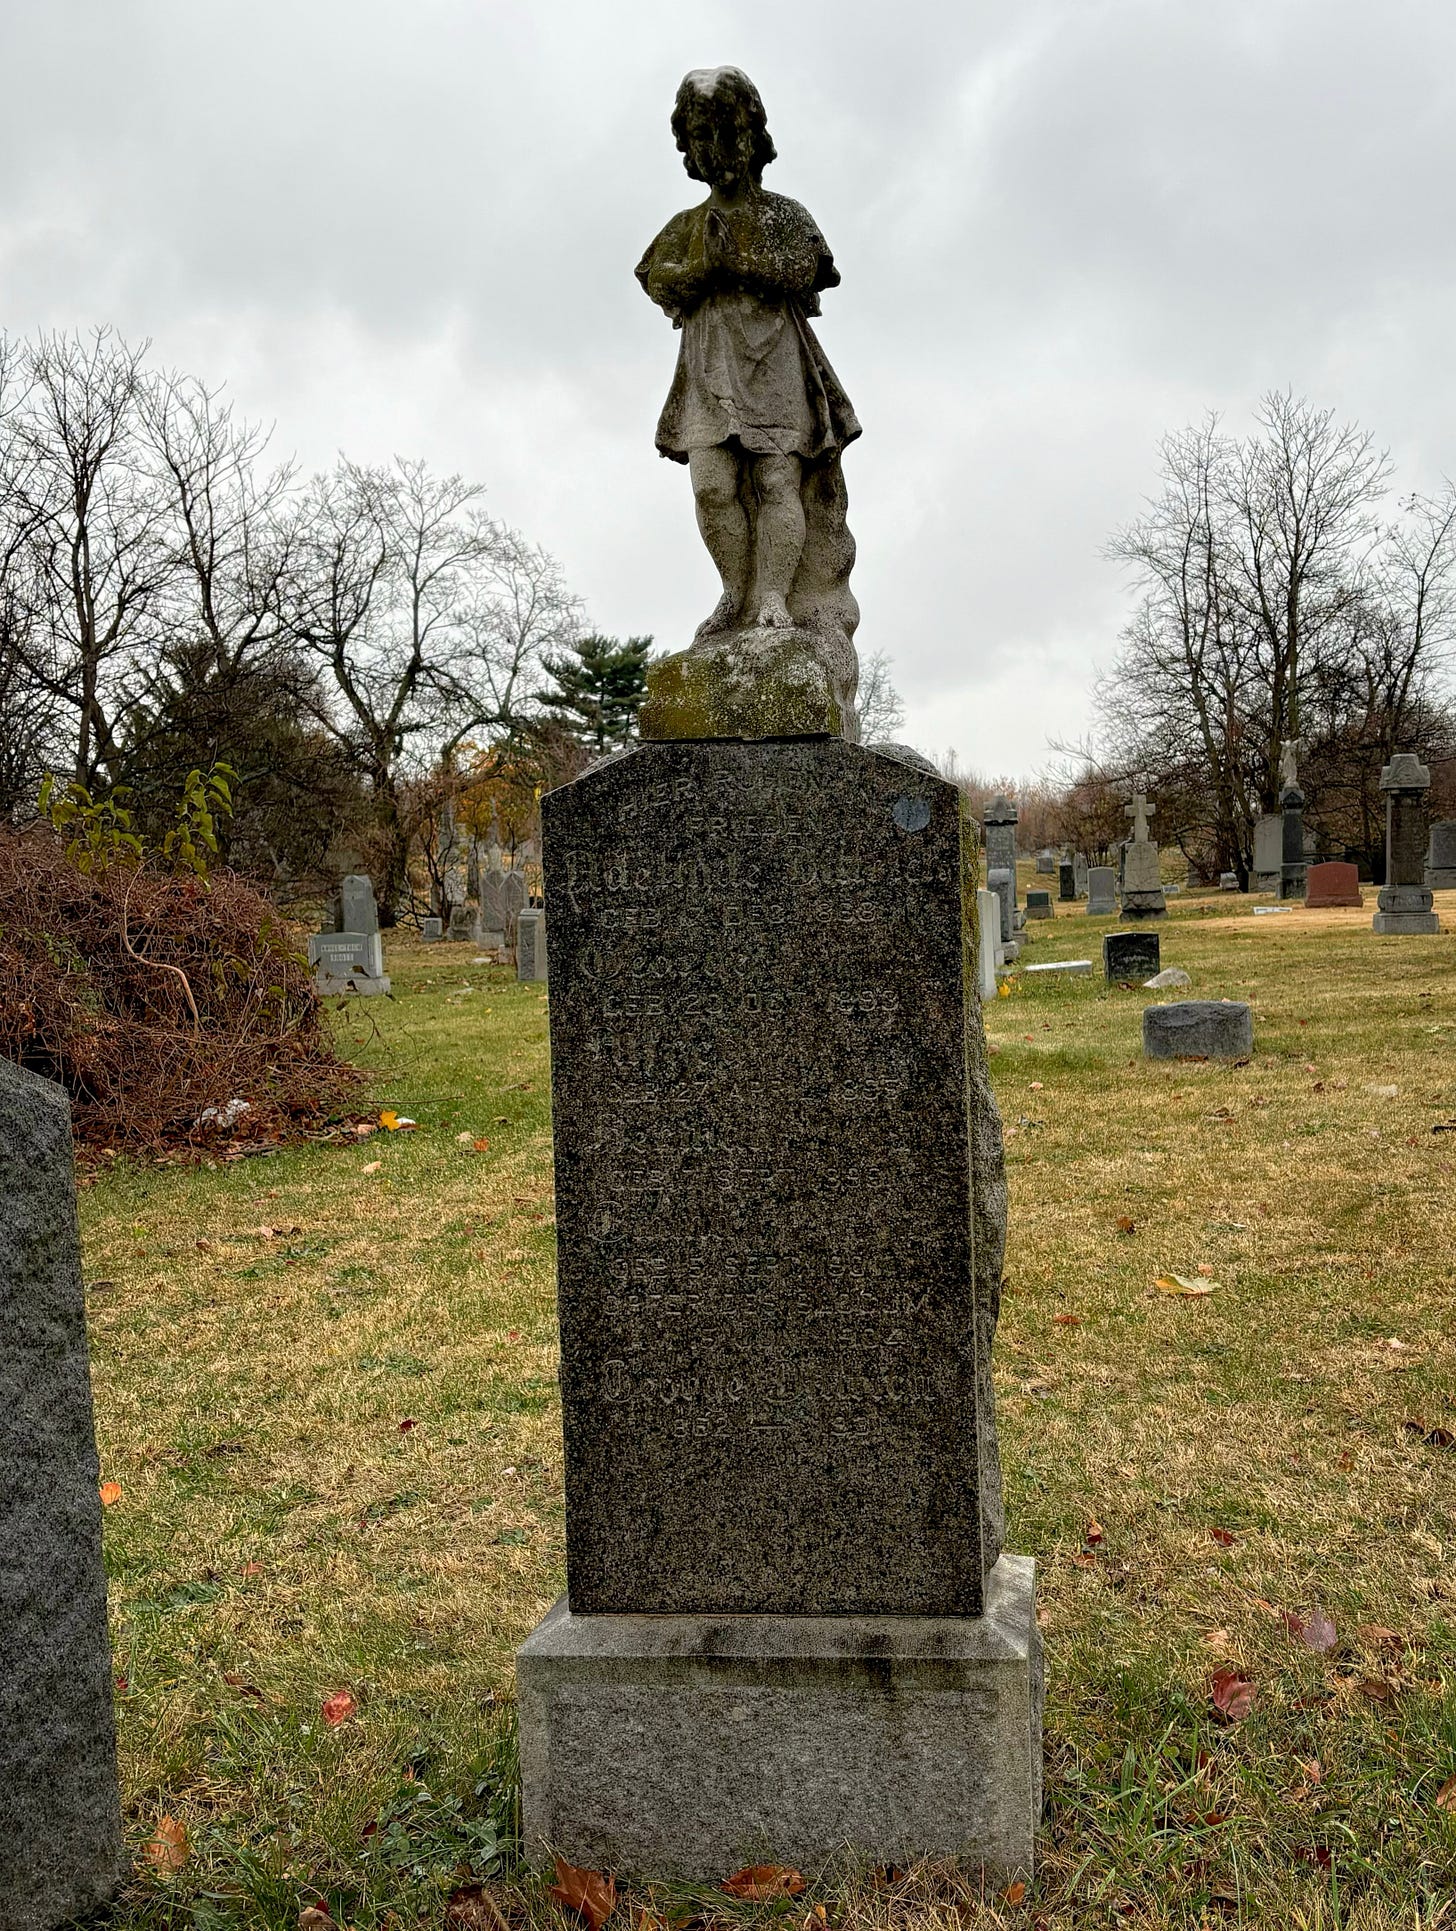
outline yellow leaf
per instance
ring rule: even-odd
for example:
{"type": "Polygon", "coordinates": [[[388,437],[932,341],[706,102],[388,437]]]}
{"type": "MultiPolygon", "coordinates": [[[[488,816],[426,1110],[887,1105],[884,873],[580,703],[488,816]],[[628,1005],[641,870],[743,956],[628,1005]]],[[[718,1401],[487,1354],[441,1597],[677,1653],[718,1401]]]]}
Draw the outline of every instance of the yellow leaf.
{"type": "Polygon", "coordinates": [[[101,1484],[99,1489],[100,1499],[103,1507],[108,1508],[121,1501],[123,1493],[121,1486],[113,1480],[101,1484]]]}
{"type": "Polygon", "coordinates": [[[399,1123],[398,1114],[392,1110],[383,1110],[379,1116],[379,1123],[389,1131],[397,1130],[399,1123]]]}
{"type": "Polygon", "coordinates": [[[1157,1291],[1165,1295],[1190,1298],[1201,1298],[1212,1294],[1215,1284],[1207,1281],[1191,1279],[1174,1274],[1157,1277],[1154,1284],[1157,1291]]]}

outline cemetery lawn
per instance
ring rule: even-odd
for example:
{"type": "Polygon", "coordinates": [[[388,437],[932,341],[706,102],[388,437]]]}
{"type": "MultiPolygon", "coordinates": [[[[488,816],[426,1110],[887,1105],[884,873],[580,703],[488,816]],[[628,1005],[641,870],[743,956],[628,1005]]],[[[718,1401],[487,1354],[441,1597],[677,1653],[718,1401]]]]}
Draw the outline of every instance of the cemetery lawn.
{"type": "MultiPolygon", "coordinates": [[[[798,1927],[1189,1926],[1242,1923],[1357,1930],[1456,1924],[1456,938],[1374,939],[1370,911],[1259,917],[1217,898],[1179,900],[1161,928],[1164,960],[1192,973],[1190,995],[1253,1001],[1257,1052],[1248,1066],[1144,1063],[1138,1048],[1144,993],[1101,984],[1099,921],[1067,908],[1033,931],[1026,958],[1093,957],[1097,974],[1056,984],[1021,979],[986,1014],[1007,1138],[1012,1220],[996,1368],[1010,1548],[1036,1556],[1047,1657],[1047,1800],[1037,1876],[1023,1899],[929,1872],[807,1893],[788,1908],[660,1899],[665,1923],[779,1917],[798,1927]]],[[[350,1051],[377,1070],[371,1102],[419,1123],[341,1148],[307,1147],[214,1169],[115,1165],[80,1197],[103,1480],[121,1488],[105,1518],[127,1822],[140,1862],[117,1927],[298,1927],[304,1906],[326,1908],[337,1927],[500,1926],[487,1905],[446,1901],[475,1872],[509,1925],[560,1921],[538,1884],[513,1864],[511,1651],[564,1585],[544,987],[518,986],[457,948],[390,946],[395,1000],[351,1002],[338,1019],[350,1051]]],[[[613,1922],[640,1931],[633,1899],[613,1922]]]]}

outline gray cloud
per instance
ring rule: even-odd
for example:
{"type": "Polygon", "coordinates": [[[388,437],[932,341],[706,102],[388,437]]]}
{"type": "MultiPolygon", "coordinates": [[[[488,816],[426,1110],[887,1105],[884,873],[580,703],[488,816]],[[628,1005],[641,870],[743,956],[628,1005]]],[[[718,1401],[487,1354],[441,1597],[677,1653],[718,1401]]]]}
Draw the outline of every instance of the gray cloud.
{"type": "Polygon", "coordinates": [[[114,323],[232,391],[307,462],[408,451],[485,479],[495,508],[557,552],[599,623],[681,643],[712,598],[683,474],[651,451],[675,344],[630,277],[645,241],[692,196],[666,128],[673,87],[687,66],[733,59],[759,81],[781,155],[770,181],[812,208],[836,249],[845,284],[827,298],[822,337],[867,427],[848,460],[866,646],[891,651],[918,741],[998,772],[1032,769],[1049,739],[1082,733],[1091,666],[1113,648],[1125,596],[1099,547],[1151,484],[1157,436],[1211,405],[1241,417],[1264,387],[1289,384],[1362,419],[1392,446],[1409,487],[1456,467],[1456,387],[1447,376],[1456,294],[1443,205],[1456,162],[1456,14],[1430,0],[1218,0],[1021,0],[1012,8],[918,0],[634,0],[513,5],[487,0],[51,0],[0,19],[10,98],[0,131],[0,268],[10,329],[114,323]]]}

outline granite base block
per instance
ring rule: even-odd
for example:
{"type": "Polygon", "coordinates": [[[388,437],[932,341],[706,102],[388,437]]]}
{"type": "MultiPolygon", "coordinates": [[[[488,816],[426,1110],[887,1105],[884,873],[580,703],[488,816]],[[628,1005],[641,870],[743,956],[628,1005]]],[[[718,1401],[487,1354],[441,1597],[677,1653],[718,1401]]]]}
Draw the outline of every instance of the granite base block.
{"type": "Polygon", "coordinates": [[[1034,1563],[1004,1554],[992,1570],[981,1617],[572,1614],[562,1598],[516,1653],[524,1825],[528,1857],[559,1854],[576,1864],[649,1879],[713,1882],[750,1863],[776,1860],[812,1872],[861,1862],[906,1864],[919,1855],[952,1858],[1002,1874],[1030,1876],[1041,1801],[1042,1662],[1035,1613],[1034,1563]]]}
{"type": "Polygon", "coordinates": [[[1437,935],[1441,929],[1439,917],[1434,911],[1416,912],[1391,912],[1377,911],[1372,921],[1372,929],[1376,934],[1437,935]]]}

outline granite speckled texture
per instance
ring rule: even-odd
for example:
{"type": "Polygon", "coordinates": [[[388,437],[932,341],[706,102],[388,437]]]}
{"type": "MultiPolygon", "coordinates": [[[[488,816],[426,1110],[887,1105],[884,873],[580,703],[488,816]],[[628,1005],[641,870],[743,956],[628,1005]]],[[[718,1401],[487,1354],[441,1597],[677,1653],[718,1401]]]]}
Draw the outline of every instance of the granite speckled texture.
{"type": "Polygon", "coordinates": [[[1143,1042],[1145,1055],[1151,1058],[1242,1058],[1253,1052],[1252,1012],[1248,1003],[1232,1001],[1189,1000],[1149,1006],[1143,1012],[1143,1042]]]}
{"type": "Polygon", "coordinates": [[[1000,1494],[989,1372],[1005,1231],[1000,1127],[985,1070],[971,920],[962,914],[976,853],[955,786],[894,756],[827,738],[787,743],[649,743],[605,762],[544,800],[544,859],[551,918],[551,1016],[569,1589],[573,1612],[975,1616],[1000,1546],[1000,1494]]]}
{"type": "Polygon", "coordinates": [[[1103,936],[1102,947],[1105,978],[1110,984],[1131,980],[1142,982],[1160,971],[1160,935],[1152,930],[1111,931],[1103,936]]]}
{"type": "Polygon", "coordinates": [[[68,1103],[61,1088],[0,1059],[0,1931],[45,1931],[110,1899],[122,1871],[122,1854],[106,1594],[68,1103]]]}
{"type": "Polygon", "coordinates": [[[990,1574],[984,1615],[976,1618],[573,1615],[561,1600],[517,1653],[523,1805],[528,1856],[556,1850],[577,1865],[660,1879],[713,1882],[751,1862],[783,1862],[810,1873],[845,1863],[908,1864],[920,1856],[959,1858],[1007,1877],[1030,1874],[1041,1799],[1041,1662],[1031,1561],[1006,1554],[990,1574]]]}

